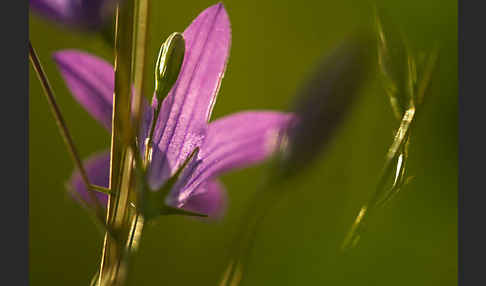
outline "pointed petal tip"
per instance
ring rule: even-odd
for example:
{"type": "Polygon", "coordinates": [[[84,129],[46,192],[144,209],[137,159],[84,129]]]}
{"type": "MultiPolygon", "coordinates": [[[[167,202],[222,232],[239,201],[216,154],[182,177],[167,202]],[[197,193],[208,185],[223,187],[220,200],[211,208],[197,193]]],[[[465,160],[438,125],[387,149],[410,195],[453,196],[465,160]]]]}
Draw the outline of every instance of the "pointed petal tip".
{"type": "Polygon", "coordinates": [[[223,9],[226,14],[226,10],[223,2],[221,1],[219,2],[214,5],[213,6],[213,7],[217,7],[219,9],[223,9]]]}
{"type": "Polygon", "coordinates": [[[70,65],[74,64],[82,59],[83,57],[91,59],[94,59],[95,57],[88,53],[79,50],[73,49],[66,49],[64,50],[59,50],[55,52],[52,53],[52,57],[56,64],[60,69],[65,69],[65,65],[70,65]]]}
{"type": "Polygon", "coordinates": [[[218,25],[213,28],[223,29],[227,29],[231,35],[230,23],[228,14],[226,9],[223,3],[219,1],[219,3],[213,5],[205,9],[201,12],[198,15],[193,21],[191,25],[193,24],[200,23],[202,24],[207,17],[211,17],[215,19],[206,23],[208,24],[214,21],[218,25]]]}
{"type": "Polygon", "coordinates": [[[52,57],[58,68],[62,77],[75,99],[96,119],[108,130],[111,130],[112,104],[112,98],[114,87],[114,73],[112,65],[105,60],[101,58],[85,52],[73,49],[68,49],[54,52],[52,57]]]}
{"type": "Polygon", "coordinates": [[[220,11],[222,19],[227,26],[229,27],[230,25],[229,16],[225,6],[223,3],[224,2],[220,2],[214,5],[214,6],[217,11],[220,11]]]}
{"type": "Polygon", "coordinates": [[[52,53],[52,58],[59,67],[61,67],[61,63],[69,59],[69,57],[72,53],[72,50],[60,50],[52,53]]]}
{"type": "Polygon", "coordinates": [[[87,57],[94,58],[94,56],[86,52],[80,50],[72,49],[66,49],[62,50],[59,50],[52,53],[52,57],[56,62],[63,61],[70,61],[74,59],[75,58],[84,57],[82,56],[87,57]]]}
{"type": "Polygon", "coordinates": [[[225,7],[222,1],[219,2],[205,9],[207,11],[213,9],[218,10],[216,9],[221,9],[225,10],[225,7]]]}

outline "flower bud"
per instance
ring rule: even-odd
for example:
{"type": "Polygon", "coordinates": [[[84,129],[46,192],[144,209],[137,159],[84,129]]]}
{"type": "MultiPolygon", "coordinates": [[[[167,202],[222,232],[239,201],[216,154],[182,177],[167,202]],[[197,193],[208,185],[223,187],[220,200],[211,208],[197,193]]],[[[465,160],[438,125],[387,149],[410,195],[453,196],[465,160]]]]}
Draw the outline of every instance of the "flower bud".
{"type": "Polygon", "coordinates": [[[369,69],[369,61],[371,53],[369,41],[360,40],[347,42],[339,47],[319,65],[308,81],[297,95],[294,111],[298,119],[290,126],[282,143],[281,168],[283,175],[290,175],[303,170],[311,164],[318,154],[328,143],[348,112],[366,78],[369,69]]]}
{"type": "Polygon", "coordinates": [[[155,71],[155,91],[158,102],[161,102],[167,95],[177,79],[183,63],[185,48],[185,42],[181,33],[173,32],[161,46],[158,56],[155,71]]]}

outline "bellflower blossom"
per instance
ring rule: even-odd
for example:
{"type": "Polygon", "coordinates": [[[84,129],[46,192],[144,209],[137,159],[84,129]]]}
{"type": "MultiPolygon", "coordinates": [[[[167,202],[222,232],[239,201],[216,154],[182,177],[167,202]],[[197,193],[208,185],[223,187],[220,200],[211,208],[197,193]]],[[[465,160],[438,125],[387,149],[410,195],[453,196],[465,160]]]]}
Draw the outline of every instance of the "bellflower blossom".
{"type": "Polygon", "coordinates": [[[370,40],[365,37],[360,38],[352,38],[335,48],[330,55],[324,58],[317,66],[315,70],[298,92],[294,106],[294,112],[299,119],[289,126],[282,154],[283,164],[282,169],[285,176],[302,172],[311,165],[318,155],[330,142],[339,127],[345,119],[357,97],[368,76],[370,68],[371,49],[370,40]]]}
{"type": "MultiPolygon", "coordinates": [[[[165,200],[168,205],[214,216],[222,215],[225,204],[225,193],[223,185],[217,178],[222,173],[262,161],[278,148],[279,137],[294,117],[292,114],[270,111],[244,111],[224,117],[208,123],[220,86],[225,70],[231,42],[231,30],[227,12],[222,4],[216,4],[203,11],[183,33],[186,47],[182,67],[178,78],[167,97],[163,101],[160,114],[157,119],[153,140],[152,160],[148,170],[148,182],[152,190],[160,188],[177,170],[185,161],[195,148],[200,148],[196,156],[186,167],[165,200]]],[[[57,52],[54,57],[68,86],[79,103],[108,130],[111,130],[112,98],[114,87],[114,76],[113,67],[103,60],[83,52],[67,50],[57,52]]],[[[84,165],[93,184],[108,186],[109,178],[109,152],[93,155],[84,165]]],[[[144,142],[153,119],[153,110],[157,105],[156,98],[151,106],[145,103],[139,142],[144,142]]],[[[78,173],[74,172],[70,185],[79,193],[81,198],[89,203],[91,199],[78,173]]],[[[98,197],[102,203],[106,204],[107,196],[99,192],[98,197]]]]}
{"type": "Polygon", "coordinates": [[[90,29],[100,27],[103,23],[107,16],[113,13],[115,5],[118,0],[39,0],[30,0],[30,8],[38,14],[56,22],[70,26],[82,27],[90,29]]]}

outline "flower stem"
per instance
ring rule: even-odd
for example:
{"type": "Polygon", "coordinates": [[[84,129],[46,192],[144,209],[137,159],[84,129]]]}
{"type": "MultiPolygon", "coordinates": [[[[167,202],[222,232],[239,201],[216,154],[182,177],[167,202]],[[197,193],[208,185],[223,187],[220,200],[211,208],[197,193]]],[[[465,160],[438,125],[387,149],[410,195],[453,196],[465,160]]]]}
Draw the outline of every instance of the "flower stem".
{"type": "MultiPolygon", "coordinates": [[[[135,36],[133,39],[134,59],[133,70],[134,68],[134,83],[135,93],[134,108],[135,112],[134,119],[134,133],[133,137],[136,138],[139,133],[141,115],[142,113],[142,107],[143,93],[148,82],[145,75],[145,67],[148,66],[148,58],[147,53],[149,45],[149,36],[150,0],[135,0],[134,30],[135,36]]],[[[138,248],[143,229],[144,229],[144,218],[141,214],[137,212],[133,220],[128,247],[134,253],[138,248]]],[[[140,153],[137,148],[133,148],[138,156],[140,153]]],[[[146,186],[138,186],[139,188],[146,186]]]]}
{"type": "Polygon", "coordinates": [[[137,182],[134,167],[139,159],[139,153],[135,144],[138,132],[141,113],[144,76],[143,70],[146,60],[146,46],[148,35],[148,0],[129,0],[118,4],[116,11],[115,44],[115,91],[113,97],[113,112],[110,175],[110,187],[113,191],[109,199],[106,222],[114,235],[105,234],[103,251],[98,280],[98,285],[124,285],[127,280],[131,256],[137,250],[143,228],[144,219],[138,212],[137,203],[137,182]],[[135,121],[131,121],[130,109],[135,111],[135,121]],[[133,78],[135,87],[132,101],[131,101],[133,78]],[[135,105],[131,108],[131,102],[135,105]]]}
{"type": "Polygon", "coordinates": [[[284,186],[279,184],[279,182],[270,179],[257,191],[251,199],[245,212],[240,221],[240,225],[233,240],[233,247],[231,253],[230,261],[218,286],[236,286],[240,285],[245,277],[244,273],[250,257],[258,229],[268,213],[284,196],[284,186]]]}
{"type": "Polygon", "coordinates": [[[150,163],[151,159],[151,155],[153,142],[153,137],[156,124],[160,112],[161,106],[161,101],[159,101],[157,106],[155,110],[153,112],[153,117],[151,125],[149,131],[148,138],[147,136],[145,143],[144,141],[145,146],[145,150],[143,158],[144,158],[144,168],[146,168],[150,163]]]}
{"type": "MultiPolygon", "coordinates": [[[[133,62],[132,66],[134,79],[134,105],[133,110],[135,111],[132,138],[136,140],[138,133],[139,135],[140,122],[142,111],[142,105],[143,95],[147,82],[145,74],[145,68],[148,64],[148,59],[147,55],[149,34],[149,22],[150,0],[135,0],[135,11],[133,23],[134,25],[133,29],[134,37],[132,38],[133,58],[133,62]]],[[[144,218],[137,210],[132,218],[132,222],[129,234],[128,242],[126,247],[130,256],[137,251],[144,228],[144,218]]],[[[138,163],[140,153],[135,143],[132,149],[137,156],[136,160],[138,163]]],[[[131,195],[132,200],[139,204],[136,199],[141,197],[136,194],[131,195]]],[[[140,184],[135,187],[146,187],[140,184]]],[[[135,164],[137,168],[141,164],[135,164]]],[[[136,184],[139,181],[135,180],[136,184]]]]}
{"type": "Polygon", "coordinates": [[[110,169],[110,188],[112,192],[108,201],[106,223],[112,231],[113,235],[106,233],[105,236],[102,257],[98,279],[98,285],[102,286],[109,285],[124,285],[128,261],[124,259],[125,246],[128,239],[131,224],[129,201],[132,180],[131,179],[133,156],[129,143],[129,131],[131,127],[130,116],[130,99],[132,55],[133,1],[125,1],[117,5],[116,13],[115,42],[115,89],[113,97],[113,104],[110,169]]]}
{"type": "Polygon", "coordinates": [[[134,74],[133,72],[134,80],[134,86],[135,98],[134,103],[135,133],[137,136],[142,110],[142,105],[143,93],[146,89],[147,82],[145,74],[145,67],[148,66],[148,59],[147,55],[149,35],[149,22],[150,0],[136,0],[135,10],[134,29],[133,48],[134,50],[133,63],[134,74]]]}
{"type": "MultiPolygon", "coordinates": [[[[58,127],[69,152],[74,162],[80,173],[82,180],[86,187],[88,189],[109,194],[109,189],[91,184],[81,160],[78,152],[63,116],[61,110],[56,101],[52,87],[45,72],[34,48],[31,42],[29,40],[29,59],[34,69],[41,84],[58,127]]],[[[95,205],[95,210],[98,218],[100,218],[103,222],[104,211],[98,199],[92,192],[88,192],[95,205]]]]}

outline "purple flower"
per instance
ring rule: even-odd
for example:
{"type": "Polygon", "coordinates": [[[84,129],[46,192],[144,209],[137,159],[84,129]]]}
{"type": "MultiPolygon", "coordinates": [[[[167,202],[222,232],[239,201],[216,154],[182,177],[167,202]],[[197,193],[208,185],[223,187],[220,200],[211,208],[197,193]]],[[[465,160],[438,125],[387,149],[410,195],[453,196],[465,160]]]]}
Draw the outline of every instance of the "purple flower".
{"type": "Polygon", "coordinates": [[[106,17],[112,13],[114,9],[114,5],[117,0],[30,0],[30,6],[32,10],[45,17],[57,22],[71,26],[74,26],[86,28],[95,28],[100,26],[104,21],[106,17]]]}
{"type": "MultiPolygon", "coordinates": [[[[196,147],[201,148],[196,157],[186,167],[166,199],[168,205],[215,216],[221,215],[225,205],[225,193],[223,185],[217,178],[222,173],[260,162],[268,157],[276,149],[279,137],[292,119],[294,115],[271,111],[250,111],[240,112],[208,123],[224,73],[230,48],[231,32],[228,16],[222,3],[206,8],[183,33],[186,46],[184,60],[179,77],[168,95],[163,102],[154,132],[152,159],[148,174],[149,185],[154,190],[160,188],[180,167],[196,147]]],[[[109,131],[111,127],[112,97],[114,86],[114,75],[112,66],[99,58],[79,51],[63,51],[55,53],[54,57],[68,86],[81,105],[109,131]]],[[[104,186],[108,186],[109,152],[89,159],[86,165],[90,178],[93,182],[104,186]]],[[[155,101],[151,106],[145,104],[140,143],[147,136],[152,120],[153,109],[157,105],[155,101]]],[[[75,173],[70,183],[87,202],[86,190],[80,179],[79,175],[75,173]]]]}
{"type": "Polygon", "coordinates": [[[311,166],[314,161],[330,142],[335,135],[339,126],[343,123],[367,78],[370,70],[371,48],[369,40],[365,38],[352,38],[335,48],[333,52],[319,63],[315,70],[297,94],[294,111],[299,120],[295,120],[289,127],[283,146],[281,171],[280,175],[287,177],[302,172],[311,166]]]}

